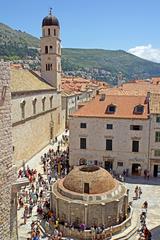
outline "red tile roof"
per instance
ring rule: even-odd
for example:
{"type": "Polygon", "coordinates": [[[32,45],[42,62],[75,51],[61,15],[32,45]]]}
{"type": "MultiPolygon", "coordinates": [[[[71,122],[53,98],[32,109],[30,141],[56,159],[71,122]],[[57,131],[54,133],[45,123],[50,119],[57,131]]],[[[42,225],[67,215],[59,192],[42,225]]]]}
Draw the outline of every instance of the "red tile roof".
{"type": "Polygon", "coordinates": [[[146,101],[146,97],[142,96],[125,96],[121,95],[115,96],[116,95],[110,96],[106,95],[104,101],[100,101],[101,95],[97,95],[95,98],[82,107],[71,116],[73,116],[79,117],[77,116],[84,117],[91,117],[110,118],[116,118],[135,119],[147,119],[148,117],[148,110],[146,101]],[[134,109],[137,105],[141,105],[144,106],[144,112],[141,114],[134,114],[134,109]],[[108,113],[106,113],[106,111],[107,107],[112,104],[116,106],[116,110],[114,114],[108,113]]]}

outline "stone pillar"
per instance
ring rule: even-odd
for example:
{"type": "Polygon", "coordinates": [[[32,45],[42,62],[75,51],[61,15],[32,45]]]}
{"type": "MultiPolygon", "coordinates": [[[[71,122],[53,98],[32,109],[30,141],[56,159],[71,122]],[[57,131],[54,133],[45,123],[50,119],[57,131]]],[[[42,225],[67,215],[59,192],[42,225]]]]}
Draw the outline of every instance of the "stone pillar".
{"type": "Polygon", "coordinates": [[[127,217],[128,210],[128,194],[125,194],[124,197],[124,214],[127,219],[128,215],[127,217]]]}
{"type": "Polygon", "coordinates": [[[117,214],[116,219],[117,217],[116,221],[118,225],[119,223],[119,213],[120,215],[119,211],[120,213],[119,208],[119,201],[121,200],[117,199],[116,201],[117,209],[117,214]]]}
{"type": "Polygon", "coordinates": [[[88,221],[87,222],[88,218],[88,204],[84,204],[84,224],[87,225],[88,221]]]}
{"type": "Polygon", "coordinates": [[[56,216],[58,219],[59,215],[59,209],[58,202],[58,198],[56,196],[56,216]]]}
{"type": "Polygon", "coordinates": [[[67,213],[68,217],[68,223],[71,224],[71,203],[72,202],[68,201],[68,215],[67,213]]]}
{"type": "Polygon", "coordinates": [[[101,203],[102,215],[102,224],[105,225],[105,203],[101,203]]]}
{"type": "Polygon", "coordinates": [[[17,239],[17,208],[13,205],[14,201],[14,197],[12,194],[12,184],[16,178],[16,173],[15,168],[13,165],[12,135],[11,114],[11,103],[10,80],[10,67],[8,63],[0,62],[0,239],[3,240],[10,239],[14,240],[17,239]]]}

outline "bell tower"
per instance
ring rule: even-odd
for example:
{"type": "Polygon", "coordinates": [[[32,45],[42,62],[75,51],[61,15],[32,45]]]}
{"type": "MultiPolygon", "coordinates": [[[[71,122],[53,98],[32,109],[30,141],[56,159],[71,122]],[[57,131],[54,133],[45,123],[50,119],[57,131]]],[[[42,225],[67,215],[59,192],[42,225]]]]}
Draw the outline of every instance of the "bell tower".
{"type": "Polygon", "coordinates": [[[42,22],[42,36],[40,41],[41,53],[41,75],[43,79],[44,79],[50,84],[58,90],[56,91],[61,91],[61,50],[60,29],[60,25],[58,19],[54,16],[52,14],[52,7],[49,12],[48,16],[45,17],[42,22]]]}

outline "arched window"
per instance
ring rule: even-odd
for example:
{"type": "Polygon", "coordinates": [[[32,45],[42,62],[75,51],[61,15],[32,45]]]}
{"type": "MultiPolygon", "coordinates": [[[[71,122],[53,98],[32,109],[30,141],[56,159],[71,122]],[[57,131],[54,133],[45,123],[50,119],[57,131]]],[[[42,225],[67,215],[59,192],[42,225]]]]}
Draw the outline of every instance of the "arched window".
{"type": "Polygon", "coordinates": [[[54,29],[54,36],[56,36],[56,29],[54,29]]]}
{"type": "Polygon", "coordinates": [[[53,96],[51,96],[50,99],[50,108],[54,107],[53,106],[53,96]]]}
{"type": "Polygon", "coordinates": [[[52,64],[46,64],[46,71],[51,71],[52,69],[52,64]]]}
{"type": "Polygon", "coordinates": [[[134,110],[134,114],[143,114],[144,110],[144,106],[140,104],[136,106],[135,106],[134,110]]]}
{"type": "Polygon", "coordinates": [[[45,103],[46,97],[43,97],[42,100],[42,111],[45,111],[45,103]]]}
{"type": "Polygon", "coordinates": [[[50,36],[50,28],[48,28],[48,36],[50,36]]]}
{"type": "Polygon", "coordinates": [[[51,44],[49,48],[51,53],[53,52],[53,46],[51,44]]]}
{"type": "Polygon", "coordinates": [[[45,54],[48,54],[48,46],[45,46],[45,54]]]}
{"type": "Polygon", "coordinates": [[[21,110],[21,118],[24,119],[25,117],[25,107],[26,101],[24,100],[22,100],[20,104],[21,110]]]}
{"type": "Polygon", "coordinates": [[[111,105],[108,105],[105,113],[108,114],[114,114],[116,110],[116,106],[113,104],[109,104],[111,105]]]}
{"type": "Polygon", "coordinates": [[[32,101],[33,107],[33,113],[35,116],[36,112],[36,105],[37,99],[35,97],[32,101]]]}

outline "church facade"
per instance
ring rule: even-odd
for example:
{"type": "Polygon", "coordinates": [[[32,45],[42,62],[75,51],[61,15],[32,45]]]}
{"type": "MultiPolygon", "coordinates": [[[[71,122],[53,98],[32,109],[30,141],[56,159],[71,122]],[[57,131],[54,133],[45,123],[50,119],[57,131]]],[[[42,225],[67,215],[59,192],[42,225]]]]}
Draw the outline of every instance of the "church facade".
{"type": "Polygon", "coordinates": [[[41,51],[41,75],[38,74],[27,69],[20,68],[14,67],[16,66],[11,67],[11,83],[12,105],[12,115],[13,147],[15,163],[19,167],[53,140],[58,135],[64,130],[65,119],[64,112],[61,108],[61,61],[60,30],[60,26],[57,18],[50,12],[48,16],[43,19],[42,24],[41,51]]]}

